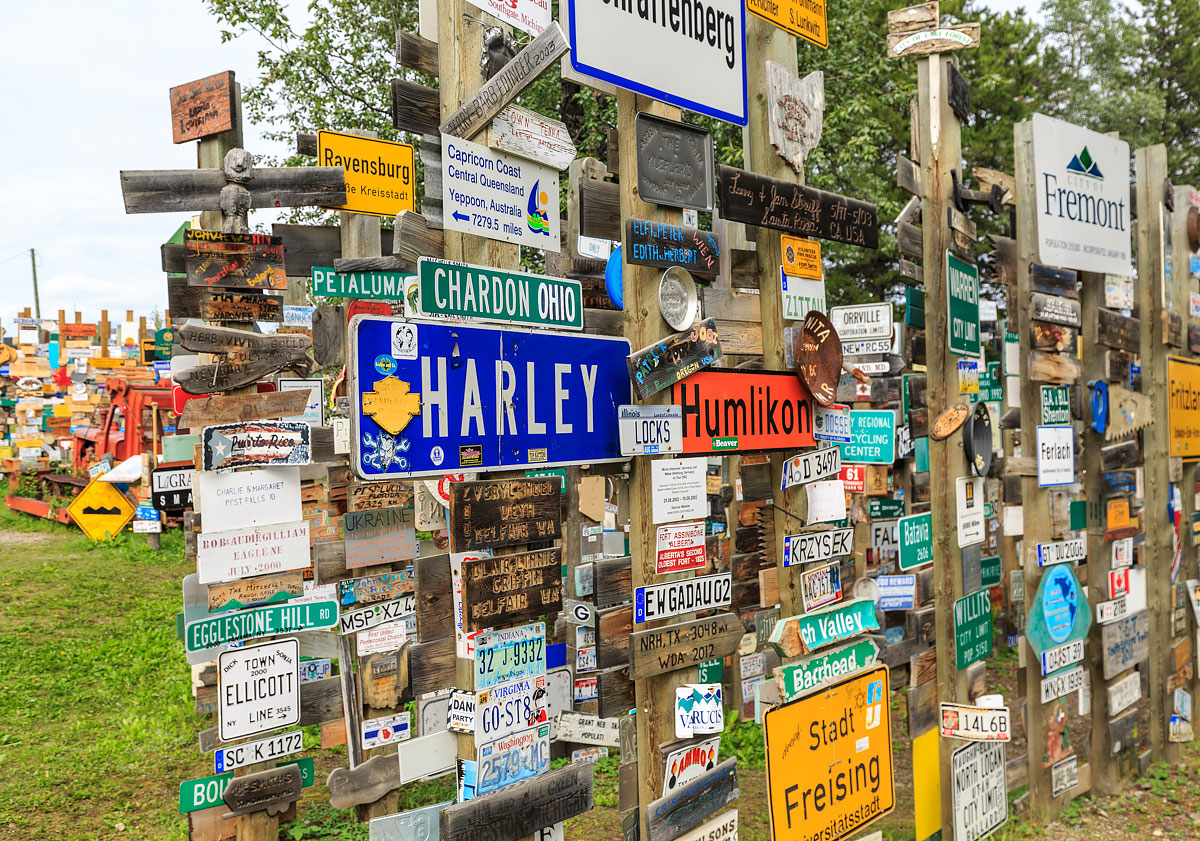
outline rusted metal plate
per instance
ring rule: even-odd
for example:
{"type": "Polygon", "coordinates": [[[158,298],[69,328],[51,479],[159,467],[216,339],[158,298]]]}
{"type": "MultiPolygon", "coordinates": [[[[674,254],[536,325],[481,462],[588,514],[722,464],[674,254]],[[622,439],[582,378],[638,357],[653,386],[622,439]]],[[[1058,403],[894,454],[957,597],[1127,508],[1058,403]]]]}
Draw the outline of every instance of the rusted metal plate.
{"type": "Polygon", "coordinates": [[[843,357],[841,342],[836,330],[828,317],[819,311],[813,309],[805,317],[803,329],[795,337],[793,347],[796,375],[806,384],[814,399],[824,407],[835,402],[841,373],[843,357]]]}
{"type": "Polygon", "coordinates": [[[713,209],[715,188],[713,139],[709,130],[645,113],[638,113],[635,118],[636,154],[638,189],[640,199],[654,204],[708,211],[713,209]]]}
{"type": "Polygon", "coordinates": [[[222,798],[231,811],[226,817],[264,811],[269,815],[281,814],[293,802],[300,798],[302,789],[302,774],[297,764],[292,764],[236,778],[225,789],[222,798]]]}

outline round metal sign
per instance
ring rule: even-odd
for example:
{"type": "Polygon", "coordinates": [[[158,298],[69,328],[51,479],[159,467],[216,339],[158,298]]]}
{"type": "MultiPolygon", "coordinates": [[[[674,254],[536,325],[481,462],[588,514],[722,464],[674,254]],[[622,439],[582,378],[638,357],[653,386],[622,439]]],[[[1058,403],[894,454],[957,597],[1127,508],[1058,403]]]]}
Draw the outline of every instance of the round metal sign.
{"type": "Polygon", "coordinates": [[[658,290],[658,297],[660,312],[667,324],[677,331],[685,331],[693,325],[698,311],[698,296],[695,282],[690,273],[682,267],[672,266],[661,274],[658,290]]]}
{"type": "Polygon", "coordinates": [[[991,466],[993,454],[992,427],[991,414],[984,402],[980,401],[975,404],[975,408],[969,417],[964,435],[964,451],[971,467],[979,477],[986,476],[991,466]]]}
{"type": "Polygon", "coordinates": [[[947,438],[961,427],[970,412],[970,405],[965,403],[957,403],[944,410],[935,420],[930,429],[929,437],[935,440],[942,440],[947,438]]]}
{"type": "Polygon", "coordinates": [[[797,375],[806,385],[818,404],[827,407],[836,401],[837,388],[842,368],[843,355],[840,339],[834,326],[825,314],[816,310],[810,310],[805,317],[802,330],[797,333],[793,342],[794,369],[797,375]]]}

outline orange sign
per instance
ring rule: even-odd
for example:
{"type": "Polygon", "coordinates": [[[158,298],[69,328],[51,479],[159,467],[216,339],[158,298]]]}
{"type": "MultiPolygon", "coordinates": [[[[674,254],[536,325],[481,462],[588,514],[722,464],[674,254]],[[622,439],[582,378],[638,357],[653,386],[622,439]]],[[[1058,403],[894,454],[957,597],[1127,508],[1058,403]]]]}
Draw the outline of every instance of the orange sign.
{"type": "Polygon", "coordinates": [[[768,711],[763,719],[766,746],[767,790],[771,832],[773,841],[838,841],[853,835],[895,807],[890,717],[890,697],[887,665],[879,664],[822,690],[768,711]]]}
{"type": "Polygon", "coordinates": [[[821,250],[819,241],[783,234],[781,238],[782,262],[784,273],[790,276],[804,279],[823,280],[823,267],[821,259],[821,250]]]}
{"type": "Polygon", "coordinates": [[[813,403],[811,394],[792,372],[702,370],[670,386],[671,402],[682,408],[683,428],[682,447],[685,454],[721,454],[734,451],[745,452],[801,449],[816,446],[813,428],[813,403]]]}
{"type": "Polygon", "coordinates": [[[1126,528],[1131,525],[1130,512],[1130,503],[1128,498],[1122,497],[1108,500],[1106,504],[1107,509],[1106,528],[1112,530],[1126,528]]]}
{"type": "Polygon", "coordinates": [[[745,5],[746,10],[799,38],[803,39],[823,49],[828,49],[829,39],[826,4],[823,0],[748,0],[745,5]]]}

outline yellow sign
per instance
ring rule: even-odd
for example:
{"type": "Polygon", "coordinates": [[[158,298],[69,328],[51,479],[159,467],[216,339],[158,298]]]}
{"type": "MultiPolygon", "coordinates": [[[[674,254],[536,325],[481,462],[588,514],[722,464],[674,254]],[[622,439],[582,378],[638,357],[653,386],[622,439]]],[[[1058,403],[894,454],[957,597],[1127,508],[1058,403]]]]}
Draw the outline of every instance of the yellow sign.
{"type": "Polygon", "coordinates": [[[890,699],[887,665],[881,664],[812,694],[768,711],[764,716],[768,799],[772,840],[777,841],[840,841],[895,808],[890,717],[890,699]]]}
{"type": "Polygon", "coordinates": [[[826,5],[825,0],[746,0],[746,10],[795,36],[827,50],[829,44],[826,5]]]}
{"type": "Polygon", "coordinates": [[[68,513],[88,538],[95,540],[107,540],[120,533],[134,516],[136,510],[112,483],[93,480],[75,498],[68,507],[68,513]]]}
{"type": "Polygon", "coordinates": [[[1107,501],[1106,522],[1106,528],[1111,530],[1131,527],[1131,518],[1130,503],[1128,498],[1122,497],[1113,499],[1107,501]]]}
{"type": "Polygon", "coordinates": [[[375,384],[374,390],[362,394],[362,409],[365,416],[372,417],[381,428],[392,435],[399,434],[421,410],[420,394],[410,392],[409,384],[393,376],[389,376],[375,384]]]}
{"type": "Polygon", "coordinates": [[[784,273],[790,276],[804,279],[823,280],[823,267],[821,259],[821,249],[819,241],[786,235],[781,235],[782,260],[784,273]]]}
{"type": "Polygon", "coordinates": [[[941,797],[939,761],[939,744],[940,734],[937,727],[932,727],[912,740],[913,770],[914,819],[916,839],[928,839],[941,830],[941,797]]]}
{"type": "Polygon", "coordinates": [[[89,364],[96,368],[105,369],[126,367],[126,360],[122,357],[92,357],[87,360],[89,364]]]}
{"type": "Polygon", "coordinates": [[[1168,354],[1167,359],[1169,455],[1191,461],[1200,460],[1200,362],[1168,354]]]}
{"type": "Polygon", "coordinates": [[[336,209],[372,215],[391,217],[402,211],[416,211],[415,192],[414,148],[410,145],[395,142],[328,131],[318,131],[318,165],[323,166],[344,166],[347,195],[347,202],[336,209]]]}

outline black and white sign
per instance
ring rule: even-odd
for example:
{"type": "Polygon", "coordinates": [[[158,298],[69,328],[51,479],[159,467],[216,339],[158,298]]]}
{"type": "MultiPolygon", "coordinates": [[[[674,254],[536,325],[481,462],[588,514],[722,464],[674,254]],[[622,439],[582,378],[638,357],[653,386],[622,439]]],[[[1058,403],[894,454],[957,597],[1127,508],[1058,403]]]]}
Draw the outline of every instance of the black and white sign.
{"type": "Polygon", "coordinates": [[[960,477],[956,479],[957,523],[958,546],[961,548],[982,543],[985,538],[984,495],[984,482],[982,477],[960,477]]]}
{"type": "Polygon", "coordinates": [[[618,407],[618,424],[621,453],[626,456],[677,453],[681,453],[683,432],[681,406],[655,406],[623,405],[618,407]]]}
{"type": "Polygon", "coordinates": [[[303,751],[303,731],[296,730],[290,732],[276,735],[260,740],[229,747],[217,749],[214,756],[214,771],[219,774],[253,764],[277,759],[303,751]]]}
{"type": "Polygon", "coordinates": [[[158,468],[151,471],[151,498],[153,507],[161,511],[176,511],[192,507],[192,480],[195,470],[189,467],[158,468]]]}
{"type": "Polygon", "coordinates": [[[407,594],[398,599],[381,603],[357,610],[339,614],[339,633],[344,634],[362,631],[390,622],[395,622],[415,612],[415,597],[411,594],[407,594]]]}
{"type": "Polygon", "coordinates": [[[954,838],[958,841],[979,841],[1006,822],[1008,811],[1005,747],[1003,743],[976,742],[953,751],[951,757],[952,801],[954,817],[954,838]]]}
{"type": "Polygon", "coordinates": [[[1102,625],[1110,623],[1123,618],[1129,613],[1128,596],[1123,596],[1109,601],[1100,602],[1096,604],[1096,619],[1097,623],[1102,625]]]}
{"type": "Polygon", "coordinates": [[[732,573],[721,573],[636,588],[634,595],[635,621],[640,623],[679,615],[684,613],[728,606],[732,597],[732,573]]]}
{"type": "Polygon", "coordinates": [[[841,469],[840,447],[827,447],[792,457],[784,461],[782,468],[781,490],[838,475],[841,469]]]}
{"type": "Polygon", "coordinates": [[[463,733],[474,733],[475,725],[476,697],[474,692],[454,690],[450,696],[447,711],[447,729],[454,732],[463,733]]]}
{"type": "Polygon", "coordinates": [[[1074,563],[1086,560],[1086,538],[1075,538],[1069,540],[1051,543],[1040,543],[1036,545],[1038,565],[1043,567],[1063,563],[1074,563]]]}
{"type": "Polygon", "coordinates": [[[300,719],[299,642],[293,638],[254,645],[222,652],[218,659],[218,695],[219,733],[222,741],[230,741],[298,723],[300,719]]]}
{"type": "Polygon", "coordinates": [[[1072,484],[1074,480],[1074,429],[1069,426],[1037,426],[1037,466],[1039,487],[1052,487],[1072,484]]]}
{"type": "Polygon", "coordinates": [[[891,339],[893,327],[893,304],[890,302],[834,307],[829,310],[829,317],[836,330],[838,337],[843,343],[850,342],[891,339]]]}
{"type": "Polygon", "coordinates": [[[1057,673],[1042,679],[1041,684],[1041,700],[1043,704],[1072,693],[1082,688],[1087,682],[1087,672],[1084,667],[1079,666],[1063,672],[1057,673]]]}
{"type": "Polygon", "coordinates": [[[853,553],[854,528],[844,528],[813,532],[808,532],[785,536],[784,541],[784,566],[790,566],[827,560],[853,553]]]}

